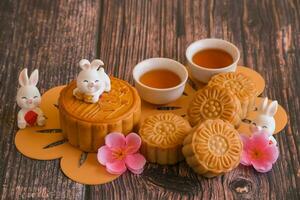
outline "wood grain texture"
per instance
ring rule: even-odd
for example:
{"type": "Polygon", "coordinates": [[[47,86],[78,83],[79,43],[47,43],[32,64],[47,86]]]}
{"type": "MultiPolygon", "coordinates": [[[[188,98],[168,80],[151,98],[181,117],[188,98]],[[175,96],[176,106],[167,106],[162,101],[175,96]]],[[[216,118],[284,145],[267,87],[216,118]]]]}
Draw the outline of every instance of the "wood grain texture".
{"type": "Polygon", "coordinates": [[[171,167],[148,165],[143,175],[139,177],[127,173],[112,183],[101,186],[91,187],[90,192],[92,199],[112,197],[122,199],[142,198],[153,199],[179,198],[210,199],[236,198],[257,199],[299,199],[299,193],[300,181],[297,172],[300,168],[299,163],[299,127],[300,123],[298,114],[299,106],[299,83],[296,77],[300,75],[299,56],[299,2],[294,1],[166,1],[152,0],[154,1],[105,1],[100,30],[103,29],[107,30],[99,35],[98,55],[108,64],[111,73],[132,82],[131,71],[136,64],[146,58],[161,56],[172,58],[186,64],[185,50],[189,43],[201,38],[212,37],[222,38],[230,41],[237,45],[241,52],[240,64],[248,66],[260,72],[265,78],[268,85],[264,94],[273,99],[277,99],[285,108],[289,114],[290,120],[288,126],[280,135],[276,136],[279,142],[281,156],[271,172],[264,174],[259,174],[251,168],[241,167],[223,176],[208,180],[195,175],[184,163],[171,167]],[[121,192],[126,190],[126,196],[121,192]]]}
{"type": "Polygon", "coordinates": [[[0,162],[0,193],[1,199],[15,199],[19,197],[28,198],[46,193],[50,199],[205,199],[300,199],[300,78],[300,0],[240,1],[228,0],[224,1],[158,0],[117,0],[81,1],[77,0],[63,1],[11,1],[5,0],[0,2],[0,81],[1,102],[0,111],[0,162]],[[53,86],[68,83],[79,70],[76,64],[80,58],[85,57],[89,59],[99,57],[105,62],[108,73],[133,83],[131,73],[134,66],[145,58],[162,56],[172,58],[185,64],[185,49],[192,41],[207,37],[216,37],[225,39],[237,45],[241,52],[240,64],[254,68],[266,78],[267,87],[263,95],[276,100],[286,109],[289,116],[289,124],[276,138],[280,147],[280,157],[270,173],[260,174],[251,168],[241,166],[227,174],[209,180],[197,175],[183,162],[174,166],[147,165],[143,175],[137,176],[127,173],[111,183],[97,186],[84,186],[71,181],[59,171],[59,161],[37,161],[26,158],[16,151],[13,142],[14,134],[17,130],[16,121],[17,106],[13,103],[16,93],[17,76],[22,67],[28,66],[30,70],[40,68],[40,86],[42,93],[53,86]]]}
{"type": "Polygon", "coordinates": [[[42,1],[37,0],[31,1],[0,1],[0,24],[1,28],[0,43],[0,73],[1,87],[0,126],[1,130],[0,145],[1,164],[0,173],[0,199],[40,199],[44,198],[53,199],[84,199],[86,191],[85,186],[74,182],[65,177],[60,170],[59,160],[53,161],[38,161],[26,158],[17,151],[14,145],[14,136],[17,130],[16,122],[17,106],[14,102],[18,85],[18,75],[22,68],[28,67],[30,72],[36,68],[40,71],[39,75],[40,79],[38,86],[42,93],[55,86],[68,83],[79,72],[78,61],[81,57],[94,58],[96,50],[97,18],[97,13],[99,5],[99,1],[54,1],[50,0],[42,1]]]}

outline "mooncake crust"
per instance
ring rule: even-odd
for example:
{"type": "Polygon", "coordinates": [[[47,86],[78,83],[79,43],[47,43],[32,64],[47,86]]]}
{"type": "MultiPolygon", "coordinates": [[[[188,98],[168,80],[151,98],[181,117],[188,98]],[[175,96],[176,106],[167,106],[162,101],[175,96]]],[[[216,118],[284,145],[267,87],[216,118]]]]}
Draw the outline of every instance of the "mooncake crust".
{"type": "Polygon", "coordinates": [[[193,127],[199,123],[203,122],[208,119],[221,119],[229,122],[237,127],[241,121],[240,114],[241,116],[241,106],[239,101],[235,95],[231,92],[225,88],[218,86],[206,86],[196,92],[188,108],[187,114],[189,122],[193,127]]]}
{"type": "Polygon", "coordinates": [[[148,116],[143,122],[140,127],[139,134],[142,139],[142,143],[141,152],[146,158],[150,162],[162,164],[174,164],[184,159],[181,150],[183,141],[186,136],[191,128],[188,122],[180,116],[176,115],[172,113],[160,113],[154,115],[148,116]]]}
{"type": "Polygon", "coordinates": [[[190,167],[197,173],[202,175],[206,177],[212,177],[228,172],[237,167],[240,161],[242,150],[242,143],[240,139],[239,134],[230,123],[224,121],[219,119],[214,120],[208,120],[200,124],[192,130],[190,134],[186,137],[183,143],[183,147],[182,151],[185,158],[190,167]]]}
{"type": "Polygon", "coordinates": [[[110,76],[111,82],[111,91],[107,93],[103,93],[98,102],[94,104],[86,103],[77,99],[73,95],[73,91],[76,87],[76,81],[73,81],[62,90],[58,102],[59,106],[60,122],[64,137],[69,140],[70,144],[86,152],[96,152],[100,146],[104,145],[104,138],[108,133],[116,131],[121,132],[124,134],[128,134],[138,125],[141,113],[141,100],[135,88],[134,88],[128,83],[122,80],[110,76]]]}
{"type": "Polygon", "coordinates": [[[258,95],[258,92],[256,88],[255,84],[250,78],[245,75],[241,73],[233,72],[229,72],[227,73],[221,73],[216,75],[212,77],[208,84],[210,86],[216,85],[227,88],[229,90],[236,95],[239,100],[241,104],[242,112],[240,117],[245,118],[249,112],[253,110],[255,99],[258,95]]]}

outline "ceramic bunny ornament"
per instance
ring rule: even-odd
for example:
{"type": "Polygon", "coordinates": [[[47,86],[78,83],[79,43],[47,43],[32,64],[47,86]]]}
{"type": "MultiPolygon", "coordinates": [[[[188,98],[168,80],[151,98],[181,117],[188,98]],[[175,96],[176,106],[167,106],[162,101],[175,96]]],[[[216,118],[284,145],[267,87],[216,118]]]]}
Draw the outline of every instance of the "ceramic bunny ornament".
{"type": "Polygon", "coordinates": [[[17,94],[16,100],[18,105],[21,109],[18,113],[18,128],[23,129],[27,126],[33,126],[37,124],[37,125],[41,126],[45,125],[46,121],[46,120],[42,111],[40,108],[41,98],[40,92],[36,86],[38,82],[38,71],[37,69],[33,71],[29,78],[28,79],[27,68],[26,68],[21,71],[21,72],[19,76],[19,83],[21,87],[18,89],[17,94]]]}
{"type": "Polygon", "coordinates": [[[110,81],[109,76],[105,73],[103,68],[98,69],[99,67],[104,65],[104,64],[101,60],[97,59],[93,60],[90,64],[89,60],[83,59],[79,62],[79,66],[80,66],[82,70],[79,74],[77,78],[77,86],[78,87],[73,90],[73,94],[77,99],[82,100],[88,103],[94,103],[98,102],[99,98],[103,92],[109,92],[111,88],[111,84],[110,81]]]}
{"type": "Polygon", "coordinates": [[[278,104],[277,101],[272,101],[269,105],[268,103],[268,99],[266,96],[262,102],[259,108],[258,109],[258,114],[254,120],[253,120],[251,125],[250,128],[252,132],[255,132],[264,131],[268,133],[270,141],[271,142],[276,145],[277,143],[274,137],[272,136],[275,130],[275,121],[274,116],[276,113],[278,108],[278,104]]]}

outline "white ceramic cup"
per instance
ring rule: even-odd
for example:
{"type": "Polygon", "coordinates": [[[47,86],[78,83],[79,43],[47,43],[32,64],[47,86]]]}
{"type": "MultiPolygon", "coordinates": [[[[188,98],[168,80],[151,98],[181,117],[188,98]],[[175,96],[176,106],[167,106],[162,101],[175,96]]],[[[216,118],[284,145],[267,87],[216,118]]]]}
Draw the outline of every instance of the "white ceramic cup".
{"type": "Polygon", "coordinates": [[[182,94],[185,88],[185,84],[188,78],[188,74],[187,70],[184,65],[174,60],[167,58],[151,58],[142,61],[135,66],[133,70],[133,77],[135,84],[135,86],[139,94],[142,99],[153,104],[165,104],[174,101],[179,98],[182,94]],[[180,77],[181,81],[177,86],[169,88],[162,88],[164,89],[150,87],[140,82],[140,77],[147,72],[156,69],[164,69],[169,70],[175,73],[180,77]]]}
{"type": "Polygon", "coordinates": [[[237,47],[231,43],[227,41],[220,39],[216,39],[213,38],[209,39],[204,39],[196,41],[189,45],[187,49],[186,50],[186,56],[191,73],[194,78],[199,81],[205,83],[209,82],[210,78],[214,75],[219,73],[228,72],[233,72],[237,69],[237,64],[240,58],[240,53],[237,47]],[[205,49],[220,49],[228,53],[232,56],[234,62],[230,65],[222,68],[217,68],[215,69],[202,67],[196,64],[192,61],[192,57],[198,52],[205,49]]]}

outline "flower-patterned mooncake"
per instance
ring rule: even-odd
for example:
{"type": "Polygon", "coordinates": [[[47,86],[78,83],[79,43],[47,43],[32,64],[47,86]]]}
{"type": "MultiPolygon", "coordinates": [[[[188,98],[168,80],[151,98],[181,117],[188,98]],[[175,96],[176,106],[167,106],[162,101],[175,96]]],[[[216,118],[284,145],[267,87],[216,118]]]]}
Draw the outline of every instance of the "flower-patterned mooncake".
{"type": "Polygon", "coordinates": [[[230,123],[224,121],[219,119],[214,120],[208,120],[198,125],[185,139],[183,143],[183,147],[182,151],[188,165],[197,173],[202,175],[206,177],[213,177],[223,173],[228,172],[237,167],[240,161],[241,157],[242,149],[243,149],[239,134],[230,123]]]}
{"type": "Polygon", "coordinates": [[[192,100],[189,106],[187,114],[189,122],[194,126],[208,119],[221,119],[229,122],[235,126],[239,125],[241,121],[240,115],[241,111],[241,106],[239,101],[235,95],[231,92],[225,88],[218,86],[214,86],[210,87],[206,87],[197,91],[192,100]]]}
{"type": "Polygon", "coordinates": [[[230,72],[228,73],[224,73],[218,74],[212,77],[208,84],[210,86],[216,85],[227,88],[228,89],[237,96],[241,104],[242,111],[241,116],[242,119],[246,117],[249,112],[252,111],[254,106],[255,100],[258,95],[255,84],[250,78],[246,76],[241,73],[230,72]]]}
{"type": "Polygon", "coordinates": [[[148,116],[141,125],[139,132],[142,139],[142,143],[141,152],[146,158],[150,162],[162,164],[174,164],[184,159],[181,150],[183,141],[186,136],[191,128],[188,122],[180,116],[170,113],[162,113],[148,116]]]}

